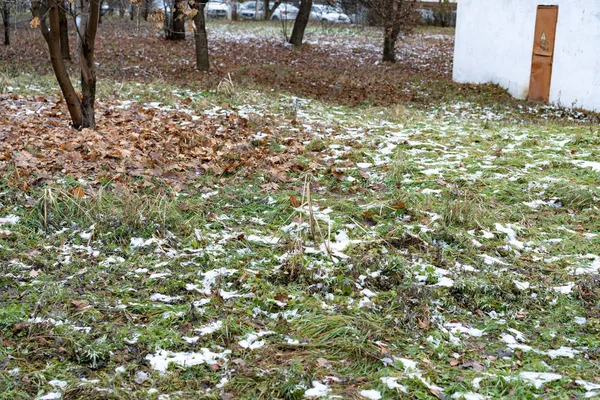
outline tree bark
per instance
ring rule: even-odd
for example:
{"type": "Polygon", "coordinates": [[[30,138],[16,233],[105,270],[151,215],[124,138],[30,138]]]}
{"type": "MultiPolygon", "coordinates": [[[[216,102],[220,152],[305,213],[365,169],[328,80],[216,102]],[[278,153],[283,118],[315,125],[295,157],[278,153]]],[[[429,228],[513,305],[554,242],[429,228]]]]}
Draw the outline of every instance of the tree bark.
{"type": "Polygon", "coordinates": [[[82,26],[82,31],[84,35],[80,48],[80,56],[82,99],[81,105],[82,117],[82,128],[90,128],[95,129],[95,114],[94,110],[97,80],[94,55],[95,41],[99,19],[100,11],[100,0],[89,0],[84,2],[86,6],[83,11],[89,17],[84,19],[82,26]]]}
{"type": "Polygon", "coordinates": [[[185,40],[185,23],[184,16],[185,0],[176,0],[173,7],[172,12],[172,22],[170,27],[167,27],[168,30],[166,36],[167,40],[185,40]]]}
{"type": "Polygon", "coordinates": [[[9,7],[6,0],[2,1],[2,14],[4,30],[4,45],[10,45],[10,12],[9,7]]]}
{"type": "Polygon", "coordinates": [[[62,57],[65,60],[71,60],[70,55],[69,43],[68,30],[68,22],[66,16],[65,4],[64,0],[60,0],[57,4],[58,4],[59,17],[60,39],[60,45],[62,57]]]}
{"type": "Polygon", "coordinates": [[[142,14],[144,21],[148,21],[148,17],[150,8],[152,1],[153,0],[143,0],[143,7],[142,14]]]}
{"type": "Polygon", "coordinates": [[[269,12],[270,0],[264,0],[263,3],[264,8],[263,15],[263,19],[265,20],[269,20],[270,17],[269,12]]]}
{"type": "Polygon", "coordinates": [[[35,0],[32,4],[34,16],[40,18],[40,27],[42,34],[48,45],[52,66],[60,88],[65,100],[72,122],[74,128],[79,129],[82,127],[83,116],[81,110],[81,104],[69,77],[60,49],[60,29],[58,5],[55,0],[48,0],[48,18],[50,26],[48,27],[44,16],[47,10],[42,5],[42,10],[39,9],[41,5],[39,0],[35,0]]]}
{"type": "Polygon", "coordinates": [[[269,8],[265,3],[265,8],[264,12],[265,16],[265,20],[270,20],[270,19],[273,14],[273,13],[282,2],[282,0],[276,0],[272,7],[269,8]]]}
{"type": "Polygon", "coordinates": [[[395,30],[390,28],[386,28],[384,36],[383,57],[383,62],[392,62],[392,63],[396,62],[395,50],[395,46],[397,38],[399,32],[395,30]]]}
{"type": "Polygon", "coordinates": [[[194,17],[195,30],[194,34],[195,38],[196,66],[197,70],[202,71],[209,71],[209,62],[208,43],[205,22],[204,10],[206,2],[196,0],[195,7],[197,11],[194,17]]]}
{"type": "Polygon", "coordinates": [[[294,24],[290,40],[290,43],[297,47],[302,45],[304,33],[310,17],[310,13],[312,6],[312,0],[301,0],[299,11],[294,24]]]}

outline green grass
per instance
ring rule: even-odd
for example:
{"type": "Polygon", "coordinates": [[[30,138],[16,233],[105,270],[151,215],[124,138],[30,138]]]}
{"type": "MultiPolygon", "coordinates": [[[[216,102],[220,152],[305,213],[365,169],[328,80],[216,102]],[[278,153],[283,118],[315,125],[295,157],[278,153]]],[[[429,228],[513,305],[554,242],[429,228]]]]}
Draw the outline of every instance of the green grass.
{"type": "MultiPolygon", "coordinates": [[[[289,173],[278,189],[263,189],[269,174],[258,170],[249,175],[206,176],[178,191],[155,179],[153,188],[135,188],[109,181],[90,187],[69,176],[23,190],[15,186],[14,171],[0,178],[0,217],[19,215],[19,223],[0,225],[0,399],[33,398],[61,390],[64,398],[171,398],[301,399],[314,381],[327,382],[331,395],[360,399],[360,390],[375,389],[386,399],[434,398],[437,392],[422,381],[439,386],[447,399],[458,393],[476,392],[487,398],[572,398],[586,394],[576,380],[596,382],[598,371],[600,285],[596,274],[573,274],[574,269],[591,266],[600,246],[599,172],[573,164],[573,160],[598,160],[596,124],[546,120],[503,105],[494,109],[500,120],[481,120],[493,100],[482,94],[470,115],[450,111],[456,103],[444,98],[423,109],[406,106],[349,108],[303,99],[296,108],[289,94],[237,87],[235,93],[193,92],[158,81],[150,85],[104,81],[99,88],[100,97],[191,108],[200,115],[216,106],[235,114],[244,106],[250,128],[258,132],[273,126],[270,148],[282,155],[289,144],[285,139],[306,124],[314,133],[302,157],[305,171],[289,173]],[[216,353],[232,351],[213,365],[171,365],[164,375],[152,369],[147,356],[162,350],[199,353],[204,348],[216,353]],[[309,179],[316,222],[291,204],[290,196],[305,200],[302,188],[309,179]],[[333,243],[339,230],[356,242],[332,254],[320,248],[331,234],[333,243]],[[521,372],[553,372],[561,377],[537,387],[519,378],[521,372]],[[262,331],[265,345],[250,350],[239,343],[262,331]],[[481,335],[451,332],[449,322],[483,331],[481,335]],[[514,330],[524,333],[518,344],[532,347],[510,349],[505,335],[519,336],[514,330]],[[407,393],[383,385],[382,377],[396,377],[407,393]],[[549,355],[562,347],[574,348],[573,358],[549,355]],[[221,328],[202,336],[197,330],[221,321],[221,328]],[[419,375],[405,367],[401,359],[416,361],[419,375]],[[172,304],[150,299],[157,293],[174,298],[172,304]],[[75,196],[72,190],[83,184],[86,198],[75,196]],[[573,284],[572,292],[563,294],[553,288],[573,284]],[[67,382],[64,389],[52,388],[53,379],[67,382]],[[140,240],[156,239],[136,248],[140,240]],[[213,281],[206,277],[219,269],[213,281]]],[[[50,77],[8,74],[9,83],[23,96],[55,93],[50,77]]],[[[247,24],[247,29],[262,32],[262,24],[247,24]]]]}

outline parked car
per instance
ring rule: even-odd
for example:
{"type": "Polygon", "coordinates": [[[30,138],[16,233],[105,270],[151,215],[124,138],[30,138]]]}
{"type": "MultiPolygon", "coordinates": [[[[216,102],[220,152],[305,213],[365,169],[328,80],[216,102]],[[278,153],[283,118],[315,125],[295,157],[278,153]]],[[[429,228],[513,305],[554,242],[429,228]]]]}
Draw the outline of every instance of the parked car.
{"type": "Polygon", "coordinates": [[[229,18],[231,14],[230,7],[225,0],[209,0],[205,7],[206,16],[210,18],[229,18]]]}
{"type": "Polygon", "coordinates": [[[433,11],[430,9],[417,9],[416,11],[418,16],[420,17],[422,23],[427,24],[433,24],[435,20],[435,16],[433,11]]]}
{"type": "Polygon", "coordinates": [[[256,1],[246,1],[241,4],[238,9],[238,15],[243,19],[264,19],[264,2],[260,1],[258,3],[258,16],[256,13],[256,1]]]}
{"type": "Polygon", "coordinates": [[[293,5],[288,3],[281,3],[274,11],[271,16],[271,20],[295,20],[298,15],[299,9],[293,5]]]}
{"type": "Polygon", "coordinates": [[[349,17],[344,13],[342,11],[328,5],[313,5],[311,9],[311,19],[325,22],[340,23],[350,23],[351,21],[349,17]]]}

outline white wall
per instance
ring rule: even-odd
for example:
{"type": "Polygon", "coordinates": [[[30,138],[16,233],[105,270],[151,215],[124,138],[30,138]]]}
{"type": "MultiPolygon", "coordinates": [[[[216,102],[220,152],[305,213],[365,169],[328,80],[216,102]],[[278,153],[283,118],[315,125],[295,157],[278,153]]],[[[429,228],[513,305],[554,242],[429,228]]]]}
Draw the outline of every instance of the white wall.
{"type": "Polygon", "coordinates": [[[600,111],[600,0],[461,0],[458,4],[458,9],[453,77],[455,81],[465,83],[496,83],[508,90],[510,94],[518,98],[526,98],[528,94],[537,5],[559,5],[553,68],[550,93],[550,102],[565,106],[600,111]]]}

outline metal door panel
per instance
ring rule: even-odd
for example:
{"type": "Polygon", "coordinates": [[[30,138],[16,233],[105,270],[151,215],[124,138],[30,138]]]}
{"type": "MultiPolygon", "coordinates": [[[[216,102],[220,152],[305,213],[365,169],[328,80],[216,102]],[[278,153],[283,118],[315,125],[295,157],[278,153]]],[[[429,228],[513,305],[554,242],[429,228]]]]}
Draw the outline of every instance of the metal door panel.
{"type": "Polygon", "coordinates": [[[558,6],[538,6],[536,18],[536,23],[534,37],[531,72],[529,91],[529,100],[548,102],[550,90],[555,39],[556,35],[556,27],[558,15],[558,6]]]}

